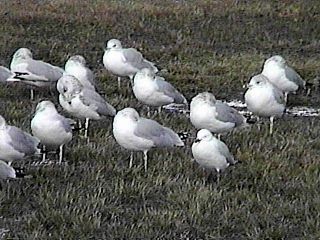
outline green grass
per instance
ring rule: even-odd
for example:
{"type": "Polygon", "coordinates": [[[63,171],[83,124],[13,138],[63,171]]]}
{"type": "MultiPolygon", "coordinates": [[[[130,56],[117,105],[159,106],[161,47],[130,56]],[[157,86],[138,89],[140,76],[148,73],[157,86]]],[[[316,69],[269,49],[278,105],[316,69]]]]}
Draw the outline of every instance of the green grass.
{"type": "MultiPolygon", "coordinates": [[[[33,175],[31,179],[3,182],[0,194],[0,239],[2,229],[10,230],[4,234],[4,239],[233,239],[316,239],[320,237],[320,203],[319,184],[320,126],[318,118],[302,118],[285,116],[275,122],[275,132],[273,136],[268,135],[268,124],[262,124],[260,131],[256,125],[222,137],[241,164],[228,168],[222,176],[219,184],[207,182],[202,171],[191,160],[191,138],[184,149],[160,150],[151,150],[148,173],[144,172],[141,152],[136,154],[133,169],[128,169],[129,153],[118,146],[112,135],[112,120],[92,122],[89,145],[76,132],[66,151],[67,164],[35,165],[36,158],[14,163],[33,175]]],[[[123,97],[119,97],[116,78],[107,73],[102,64],[103,47],[108,39],[119,38],[125,46],[136,47],[149,59],[168,71],[165,77],[184,93],[189,100],[198,92],[210,90],[220,99],[243,99],[243,84],[260,71],[264,60],[274,54],[282,54],[308,82],[312,82],[319,74],[320,2],[316,0],[304,1],[241,1],[236,5],[233,0],[219,1],[101,1],[33,1],[1,1],[0,6],[1,33],[0,54],[0,64],[8,66],[15,50],[20,47],[29,47],[33,52],[35,57],[63,67],[69,55],[82,54],[97,75],[98,87],[119,110],[127,106],[135,107],[145,115],[142,105],[137,102],[129,90],[122,90],[123,97]]],[[[0,112],[10,123],[29,131],[32,114],[39,99],[46,97],[46,93],[37,93],[38,100],[29,102],[29,91],[22,86],[13,85],[0,87],[0,112]]],[[[153,118],[177,131],[189,131],[195,137],[195,130],[185,116],[166,113],[153,118]]],[[[289,105],[319,106],[319,92],[313,91],[310,97],[303,93],[289,96],[289,105]]],[[[54,161],[58,157],[50,154],[50,159],[54,161]]]]}

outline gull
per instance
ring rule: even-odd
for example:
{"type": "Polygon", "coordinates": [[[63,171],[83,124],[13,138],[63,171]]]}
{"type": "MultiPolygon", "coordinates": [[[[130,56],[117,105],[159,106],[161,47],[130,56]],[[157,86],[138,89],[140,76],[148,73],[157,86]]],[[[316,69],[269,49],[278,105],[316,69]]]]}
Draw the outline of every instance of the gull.
{"type": "Polygon", "coordinates": [[[232,155],[229,150],[226,144],[215,137],[212,134],[208,129],[202,129],[197,133],[197,137],[195,141],[192,145],[192,153],[194,158],[199,165],[203,168],[212,171],[210,170],[216,169],[218,176],[218,180],[219,182],[220,172],[225,170],[230,164],[234,164],[237,162],[232,155]]]}
{"type": "Polygon", "coordinates": [[[58,92],[60,93],[59,98],[59,103],[68,113],[77,118],[86,120],[85,127],[85,135],[86,139],[89,125],[89,119],[95,120],[99,120],[107,116],[115,116],[116,112],[116,109],[106,101],[103,97],[93,90],[86,88],[80,83],[78,79],[73,76],[69,75],[65,75],[58,80],[57,87],[58,92]]]}
{"type": "Polygon", "coordinates": [[[65,65],[65,72],[67,75],[71,75],[77,78],[82,85],[86,88],[93,90],[95,90],[94,77],[94,75],[92,71],[87,67],[86,66],[86,61],[84,57],[80,55],[76,55],[69,58],[65,65]]]}
{"type": "MultiPolygon", "coordinates": [[[[25,48],[20,48],[14,53],[13,58],[11,62],[10,69],[16,75],[6,81],[19,81],[33,86],[40,87],[49,87],[55,84],[58,79],[63,75],[64,70],[59,67],[54,66],[48,63],[38,60],[33,59],[32,53],[29,49],[25,48]]],[[[33,100],[34,95],[32,87],[31,90],[31,99],[33,100]]]]}
{"type": "Polygon", "coordinates": [[[120,90],[120,85],[121,77],[129,77],[131,81],[132,81],[135,74],[140,70],[144,68],[148,68],[155,72],[159,72],[158,71],[157,67],[151,62],[145,59],[140,52],[133,48],[122,48],[121,42],[116,39],[112,39],[107,42],[107,47],[103,56],[103,61],[105,68],[113,74],[118,76],[118,87],[120,90]]]}
{"type": "Polygon", "coordinates": [[[7,80],[8,79],[13,77],[14,75],[8,68],[1,66],[0,67],[0,83],[5,83],[7,80]]]}
{"type": "Polygon", "coordinates": [[[247,126],[246,118],[240,114],[237,110],[218,100],[217,101],[215,97],[212,93],[204,92],[200,93],[192,99],[190,106],[190,120],[193,125],[198,129],[207,129],[213,133],[219,134],[230,131],[237,127],[247,126]]]}
{"type": "Polygon", "coordinates": [[[267,77],[261,74],[258,74],[251,79],[249,84],[248,89],[245,94],[245,100],[248,110],[257,115],[263,117],[270,117],[270,126],[269,133],[272,134],[273,132],[273,122],[275,117],[281,117],[285,110],[285,103],[283,94],[281,90],[280,90],[271,83],[269,81],[267,77]]]}
{"type": "MultiPolygon", "coordinates": [[[[31,122],[31,128],[33,135],[37,137],[44,146],[46,151],[46,148],[55,149],[60,148],[59,157],[59,163],[61,163],[63,158],[63,146],[67,143],[71,141],[72,137],[72,130],[68,119],[59,114],[56,109],[54,105],[51,101],[43,101],[38,103],[34,117],[31,122]]],[[[43,157],[43,161],[45,161],[46,156],[44,152],[43,157]]]]}
{"type": "Polygon", "coordinates": [[[7,124],[4,118],[0,114],[0,159],[6,161],[11,165],[11,162],[21,160],[28,156],[32,156],[40,151],[37,147],[40,141],[35,137],[34,137],[20,129],[14,126],[11,126],[7,124]]]}
{"type": "MultiPolygon", "coordinates": [[[[177,134],[172,130],[159,124],[159,123],[153,120],[140,117],[138,113],[135,109],[131,108],[125,108],[117,113],[114,119],[113,126],[113,134],[118,144],[127,149],[131,151],[142,151],[144,155],[144,167],[147,172],[147,154],[150,149],[154,147],[163,147],[184,146],[184,144],[177,134]]],[[[129,168],[131,168],[132,164],[133,156],[131,152],[129,168]]]]}
{"type": "Polygon", "coordinates": [[[136,98],[141,102],[149,107],[150,106],[155,107],[159,107],[159,113],[162,106],[174,103],[179,104],[188,105],[187,101],[184,96],[173,87],[170,83],[165,81],[165,79],[155,74],[154,71],[149,68],[143,68],[142,70],[138,71],[134,77],[133,91],[136,98]]]}
{"type": "Polygon", "coordinates": [[[266,60],[263,67],[262,74],[268,78],[270,82],[276,86],[278,88],[285,93],[285,100],[287,103],[287,96],[289,92],[293,92],[297,91],[299,87],[305,88],[306,83],[301,77],[295,70],[288,66],[285,60],[282,56],[276,55],[275,55],[266,60]]]}

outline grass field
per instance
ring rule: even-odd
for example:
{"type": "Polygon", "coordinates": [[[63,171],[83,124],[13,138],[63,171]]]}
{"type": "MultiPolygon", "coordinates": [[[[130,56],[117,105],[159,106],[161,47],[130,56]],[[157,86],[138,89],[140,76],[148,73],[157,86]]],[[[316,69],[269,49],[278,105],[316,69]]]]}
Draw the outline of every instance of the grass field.
{"type": "MultiPolygon", "coordinates": [[[[320,131],[320,119],[285,116],[275,122],[275,132],[273,136],[268,135],[268,124],[261,124],[260,131],[255,123],[252,127],[222,137],[241,164],[229,168],[222,176],[219,184],[206,182],[203,172],[193,163],[190,148],[193,139],[188,140],[186,148],[150,151],[149,171],[144,173],[141,153],[136,154],[133,168],[129,170],[129,152],[119,147],[112,136],[112,120],[92,122],[89,144],[75,132],[72,143],[67,146],[65,164],[36,165],[40,161],[36,157],[13,165],[24,167],[34,178],[1,183],[0,202],[0,239],[73,239],[293,239],[320,239],[320,173],[319,169],[320,141],[318,137],[320,131]]],[[[15,50],[20,47],[29,47],[33,52],[35,57],[63,67],[69,55],[82,54],[96,74],[98,81],[98,88],[118,110],[128,106],[135,107],[145,116],[145,109],[135,100],[131,91],[124,86],[119,97],[116,78],[105,71],[102,62],[103,49],[107,40],[114,38],[120,39],[125,47],[136,47],[148,58],[167,71],[165,77],[190,99],[199,92],[212,91],[218,98],[226,100],[238,99],[243,101],[244,85],[251,76],[260,72],[264,60],[274,54],[281,54],[310,83],[320,75],[320,4],[319,0],[297,1],[285,0],[281,1],[245,0],[206,1],[161,0],[151,1],[91,1],[61,0],[45,1],[29,0],[25,1],[0,1],[0,65],[8,66],[15,50]]],[[[29,90],[18,84],[0,87],[0,112],[10,123],[29,131],[32,114],[38,101],[48,96],[58,105],[57,100],[46,93],[36,92],[36,101],[29,101],[29,90]]],[[[164,113],[152,117],[177,132],[188,131],[194,137],[196,132],[185,115],[164,113]]],[[[319,92],[313,90],[309,97],[304,92],[289,96],[289,106],[319,106],[319,92]]],[[[50,154],[53,163],[57,156],[50,154]]]]}

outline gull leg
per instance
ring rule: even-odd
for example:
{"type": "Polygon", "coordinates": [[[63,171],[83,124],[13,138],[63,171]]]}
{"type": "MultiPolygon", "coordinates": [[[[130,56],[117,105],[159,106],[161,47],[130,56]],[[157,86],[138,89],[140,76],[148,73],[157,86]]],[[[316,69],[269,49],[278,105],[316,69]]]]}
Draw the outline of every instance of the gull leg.
{"type": "Polygon", "coordinates": [[[150,117],[150,111],[151,111],[149,106],[147,106],[147,116],[150,117]]]}
{"type": "Polygon", "coordinates": [[[121,88],[121,77],[119,77],[117,78],[118,82],[118,90],[122,89],[121,88]]]}
{"type": "Polygon", "coordinates": [[[82,123],[80,119],[78,121],[78,128],[81,129],[82,127],[82,123]]]}
{"type": "Polygon", "coordinates": [[[289,92],[285,92],[284,95],[284,99],[285,103],[287,103],[288,93],[289,92]]]}
{"type": "Polygon", "coordinates": [[[133,162],[133,152],[131,152],[130,157],[129,168],[132,168],[133,162]]]}
{"type": "Polygon", "coordinates": [[[259,132],[261,129],[261,127],[259,123],[260,119],[259,115],[257,118],[257,125],[259,132]]]}
{"type": "Polygon", "coordinates": [[[59,164],[61,164],[63,159],[63,149],[64,145],[62,145],[58,148],[60,148],[59,155],[59,164]]]}
{"type": "Polygon", "coordinates": [[[88,138],[88,134],[89,122],[89,118],[86,118],[85,123],[85,138],[88,138]]]}
{"type": "Polygon", "coordinates": [[[11,167],[12,162],[10,161],[7,163],[9,167],[10,165],[11,167]]]}
{"type": "Polygon", "coordinates": [[[144,167],[146,173],[147,171],[147,154],[148,150],[144,150],[146,151],[143,151],[144,157],[144,167]]]}
{"type": "Polygon", "coordinates": [[[44,145],[42,151],[43,151],[42,154],[42,162],[45,162],[46,158],[46,148],[44,145]]]}
{"type": "Polygon", "coordinates": [[[217,136],[220,141],[221,138],[221,134],[218,134],[217,136]]]}
{"type": "Polygon", "coordinates": [[[220,181],[220,169],[217,169],[217,182],[219,185],[220,181]]]}
{"type": "Polygon", "coordinates": [[[158,108],[158,114],[160,115],[162,108],[160,105],[158,108]]]}
{"type": "Polygon", "coordinates": [[[30,90],[30,100],[33,101],[34,99],[34,91],[32,87],[30,90]]]}
{"type": "Polygon", "coordinates": [[[270,119],[270,127],[269,132],[271,136],[273,132],[273,128],[274,116],[271,116],[270,119]]]}

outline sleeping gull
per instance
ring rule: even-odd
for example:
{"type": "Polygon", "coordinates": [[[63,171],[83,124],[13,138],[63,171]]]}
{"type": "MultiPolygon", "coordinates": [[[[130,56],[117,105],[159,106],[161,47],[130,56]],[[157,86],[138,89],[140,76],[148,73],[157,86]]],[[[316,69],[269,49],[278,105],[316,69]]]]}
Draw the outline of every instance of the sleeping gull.
{"type": "MultiPolygon", "coordinates": [[[[113,133],[116,140],[121,146],[131,151],[143,151],[144,157],[144,164],[145,172],[147,169],[147,152],[153,147],[163,147],[184,146],[184,144],[177,134],[169,128],[165,127],[161,125],[156,121],[140,117],[138,113],[135,109],[131,108],[125,108],[117,113],[114,119],[113,126],[113,133]]],[[[131,152],[129,168],[131,168],[132,164],[133,156],[131,152]]]]}
{"type": "MultiPolygon", "coordinates": [[[[55,84],[58,79],[63,75],[64,70],[60,68],[39,60],[35,60],[32,58],[32,54],[30,50],[26,48],[19,48],[15,53],[11,62],[10,69],[16,75],[11,78],[7,81],[20,81],[27,84],[34,86],[41,87],[49,87],[55,84]]],[[[31,87],[31,99],[33,99],[33,90],[31,87]]]]}
{"type": "Polygon", "coordinates": [[[138,71],[134,77],[134,81],[133,90],[135,97],[141,102],[145,104],[149,107],[150,106],[155,107],[159,107],[159,113],[162,106],[174,103],[179,104],[188,105],[187,101],[184,96],[173,87],[170,83],[165,81],[165,79],[161,77],[156,75],[151,69],[147,68],[143,68],[142,70],[138,71]]]}
{"type": "Polygon", "coordinates": [[[37,147],[40,141],[35,137],[34,137],[20,129],[14,126],[7,125],[5,120],[0,114],[0,159],[9,162],[9,166],[13,160],[14,161],[21,160],[27,156],[35,155],[35,153],[39,153],[39,149],[37,147]]]}
{"type": "Polygon", "coordinates": [[[237,162],[232,155],[229,150],[226,144],[214,137],[210,131],[206,129],[202,129],[197,133],[197,137],[195,141],[192,146],[192,152],[193,156],[198,164],[202,167],[206,169],[212,171],[210,170],[216,169],[218,176],[218,182],[219,178],[220,171],[224,171],[230,164],[234,164],[237,162]]]}
{"type": "MultiPolygon", "coordinates": [[[[33,135],[37,137],[44,146],[46,151],[46,148],[55,149],[60,148],[59,159],[59,163],[61,163],[63,158],[63,146],[67,143],[71,141],[72,137],[72,130],[69,121],[64,117],[58,113],[53,103],[49,101],[43,101],[38,103],[34,117],[31,122],[31,128],[33,135]]],[[[45,161],[45,152],[43,155],[43,161],[45,161]]]]}
{"type": "Polygon", "coordinates": [[[103,56],[103,61],[105,68],[113,74],[118,76],[118,87],[120,90],[120,85],[121,77],[129,77],[131,81],[132,81],[135,74],[140,70],[144,68],[148,68],[155,72],[158,72],[158,70],[153,63],[145,59],[142,54],[133,48],[122,48],[121,42],[116,39],[112,39],[107,42],[107,47],[103,56]]]}
{"type": "Polygon", "coordinates": [[[95,90],[94,77],[94,75],[92,71],[87,67],[86,66],[86,61],[83,56],[79,55],[76,55],[69,58],[65,65],[65,72],[67,75],[71,75],[77,78],[82,85],[86,88],[93,90],[95,90]]]}
{"type": "Polygon", "coordinates": [[[0,67],[0,83],[5,83],[7,80],[8,79],[13,77],[14,75],[10,70],[5,67],[1,66],[0,67]]]}
{"type": "Polygon", "coordinates": [[[220,101],[216,99],[212,93],[204,92],[200,93],[192,99],[190,106],[190,120],[193,125],[198,129],[207,129],[212,132],[219,134],[230,131],[235,128],[245,126],[247,125],[245,117],[240,114],[237,110],[220,101]]]}
{"type": "Polygon", "coordinates": [[[89,119],[99,120],[107,116],[115,116],[116,112],[116,109],[106,101],[103,97],[93,90],[85,88],[76,78],[70,75],[65,75],[57,82],[57,89],[60,93],[59,98],[59,103],[68,113],[77,118],[86,120],[85,127],[85,137],[87,137],[88,128],[89,126],[89,119]]]}
{"type": "Polygon", "coordinates": [[[297,91],[299,87],[305,88],[306,83],[301,77],[295,70],[288,66],[284,58],[278,55],[275,55],[266,60],[264,64],[262,74],[268,78],[270,82],[276,86],[278,88],[285,93],[285,101],[287,101],[287,96],[289,92],[293,92],[297,91]]]}
{"type": "Polygon", "coordinates": [[[270,117],[270,128],[269,133],[272,134],[273,130],[273,125],[274,117],[278,117],[282,116],[285,110],[285,103],[283,93],[271,83],[269,82],[268,78],[261,74],[255,76],[250,80],[249,87],[245,94],[245,101],[247,105],[248,110],[257,115],[263,117],[270,117]]]}

